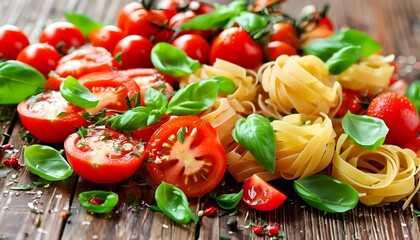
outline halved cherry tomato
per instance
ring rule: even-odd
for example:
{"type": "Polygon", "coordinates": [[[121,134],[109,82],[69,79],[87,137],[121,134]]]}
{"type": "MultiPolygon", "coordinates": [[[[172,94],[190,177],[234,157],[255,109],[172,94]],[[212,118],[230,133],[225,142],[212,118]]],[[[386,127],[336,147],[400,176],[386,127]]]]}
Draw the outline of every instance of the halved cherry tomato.
{"type": "Polygon", "coordinates": [[[33,67],[46,77],[48,77],[49,72],[56,68],[61,57],[57,50],[49,44],[43,43],[35,43],[28,46],[21,51],[17,57],[18,61],[25,63],[33,67]]]}
{"type": "Polygon", "coordinates": [[[38,41],[42,43],[47,43],[54,47],[61,53],[64,55],[68,53],[70,49],[74,48],[75,49],[83,46],[86,42],[85,38],[83,34],[80,29],[79,29],[73,24],[69,22],[53,22],[45,27],[42,31],[38,41]]]}
{"type": "Polygon", "coordinates": [[[94,183],[105,184],[110,184],[120,182],[132,176],[141,164],[144,157],[144,144],[135,137],[101,126],[92,126],[87,129],[87,134],[82,137],[77,133],[72,134],[64,141],[64,146],[69,163],[76,173],[84,179],[94,183]]]}
{"type": "Polygon", "coordinates": [[[109,51],[111,54],[119,41],[125,37],[123,30],[116,26],[112,25],[107,25],[93,31],[89,34],[89,39],[92,46],[102,47],[109,51]]]}
{"type": "Polygon", "coordinates": [[[226,152],[221,144],[216,132],[210,124],[196,116],[184,116],[174,118],[163,124],[152,136],[146,147],[147,168],[153,180],[158,184],[164,181],[172,184],[180,188],[185,193],[187,197],[195,197],[203,195],[214,189],[223,177],[226,169],[226,152]]]}
{"type": "Polygon", "coordinates": [[[210,50],[211,48],[209,44],[204,38],[199,35],[195,34],[186,34],[181,36],[180,36],[173,41],[172,45],[182,50],[191,58],[197,60],[202,64],[204,64],[208,63],[209,59],[210,50]]]}
{"type": "Polygon", "coordinates": [[[123,28],[124,32],[128,35],[139,35],[144,37],[150,40],[155,35],[163,28],[168,19],[162,12],[155,10],[138,9],[129,14],[123,28]]]}
{"type": "Polygon", "coordinates": [[[28,38],[23,31],[19,28],[13,25],[4,25],[0,27],[0,59],[15,60],[17,57],[20,51],[29,45],[29,41],[28,38]]]}
{"type": "Polygon", "coordinates": [[[94,72],[83,76],[78,79],[79,82],[90,90],[99,100],[98,105],[93,109],[87,109],[88,112],[92,114],[98,113],[100,111],[105,108],[110,109],[123,111],[128,109],[126,98],[132,98],[136,94],[140,93],[140,89],[134,80],[117,72],[111,71],[107,71],[105,72],[94,72]]]}
{"type": "Polygon", "coordinates": [[[345,114],[349,111],[354,114],[358,114],[363,108],[361,104],[362,97],[361,93],[355,90],[347,89],[343,89],[342,94],[342,103],[340,107],[335,115],[335,117],[344,117],[345,114]]]}
{"type": "Polygon", "coordinates": [[[243,200],[251,207],[257,210],[262,211],[271,211],[279,207],[285,201],[287,197],[281,192],[265,181],[258,176],[254,174],[250,178],[246,179],[243,185],[243,200]]]}
{"type": "Polygon", "coordinates": [[[119,62],[122,69],[141,68],[149,68],[153,67],[150,56],[153,45],[147,38],[137,35],[129,35],[120,40],[115,47],[113,52],[113,56],[118,59],[119,62]]]}
{"type": "Polygon", "coordinates": [[[68,135],[74,132],[76,127],[86,126],[87,122],[82,116],[87,112],[83,109],[70,104],[61,96],[60,92],[52,91],[51,92],[47,92],[36,95],[20,103],[17,107],[17,111],[21,121],[25,128],[36,138],[45,143],[62,143],[66,139],[68,135]]]}
{"type": "Polygon", "coordinates": [[[128,18],[128,15],[135,11],[143,8],[142,4],[136,1],[132,1],[134,2],[130,2],[123,7],[119,13],[117,17],[116,26],[123,30],[124,30],[125,24],[128,18]]]}

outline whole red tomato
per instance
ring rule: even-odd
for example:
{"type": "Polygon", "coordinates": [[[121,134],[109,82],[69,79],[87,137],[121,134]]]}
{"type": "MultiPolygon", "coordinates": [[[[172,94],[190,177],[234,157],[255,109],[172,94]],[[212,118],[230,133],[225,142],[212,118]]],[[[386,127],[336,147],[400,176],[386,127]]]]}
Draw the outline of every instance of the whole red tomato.
{"type": "Polygon", "coordinates": [[[248,32],[241,28],[237,27],[231,27],[221,32],[214,40],[211,47],[210,56],[210,64],[213,64],[217,58],[223,59],[248,69],[254,69],[261,65],[263,60],[263,56],[261,47],[252,39],[248,32]]]}
{"type": "Polygon", "coordinates": [[[163,13],[167,18],[167,19],[171,19],[174,15],[178,13],[178,8],[181,7],[186,7],[182,5],[185,1],[181,0],[159,0],[161,1],[156,1],[156,6],[155,8],[162,11],[163,13]]]}
{"type": "Polygon", "coordinates": [[[162,29],[168,20],[166,16],[160,11],[154,10],[139,9],[129,14],[123,29],[126,35],[139,35],[144,37],[150,40],[154,36],[162,29]]]}
{"type": "Polygon", "coordinates": [[[43,43],[47,43],[54,47],[61,53],[65,56],[71,48],[78,48],[84,45],[86,41],[84,36],[80,29],[79,29],[73,24],[69,22],[55,22],[46,26],[41,33],[39,38],[39,42],[43,43]]]}
{"type": "Polygon", "coordinates": [[[183,24],[196,17],[198,14],[192,11],[186,11],[184,12],[180,12],[175,15],[170,19],[168,23],[168,27],[174,31],[178,31],[178,36],[186,34],[196,34],[201,36],[205,38],[207,38],[214,32],[210,30],[186,30],[180,31],[180,29],[179,29],[183,24]]]}
{"type": "Polygon", "coordinates": [[[211,48],[209,44],[204,38],[199,35],[193,34],[187,34],[179,37],[174,40],[172,44],[173,45],[178,48],[182,50],[191,58],[197,60],[201,63],[204,64],[208,63],[210,51],[211,48]]]}
{"type": "Polygon", "coordinates": [[[116,26],[123,30],[124,30],[125,25],[127,18],[128,20],[128,15],[135,11],[143,8],[142,4],[136,1],[132,1],[134,2],[130,2],[123,7],[119,13],[117,17],[116,26]]]}
{"type": "Polygon", "coordinates": [[[4,25],[0,27],[0,59],[15,60],[17,57],[20,51],[29,45],[29,41],[27,37],[23,31],[19,28],[13,25],[4,25]]]}
{"type": "Polygon", "coordinates": [[[278,41],[273,41],[268,43],[268,47],[269,59],[271,61],[275,61],[277,58],[278,57],[282,55],[289,55],[287,56],[295,55],[297,54],[297,50],[287,43],[286,42],[278,41]]]}
{"type": "Polygon", "coordinates": [[[299,47],[299,40],[295,29],[294,26],[288,23],[281,22],[277,22],[279,23],[274,24],[272,33],[270,35],[269,41],[281,41],[287,43],[291,46],[296,49],[299,47]]]}
{"type": "Polygon", "coordinates": [[[141,68],[149,68],[153,67],[150,56],[153,45],[147,38],[137,35],[129,35],[124,38],[118,42],[113,52],[113,56],[118,59],[118,63],[119,62],[122,69],[141,68]]]}
{"type": "Polygon", "coordinates": [[[335,117],[344,117],[345,114],[349,111],[354,114],[358,114],[363,108],[361,104],[362,94],[359,92],[355,90],[347,89],[343,89],[342,103],[335,115],[335,117]]]}
{"type": "Polygon", "coordinates": [[[112,25],[107,25],[93,31],[89,34],[89,39],[92,46],[102,47],[109,51],[111,53],[112,53],[116,45],[119,41],[125,37],[125,35],[123,31],[119,27],[112,25]]]}
{"type": "Polygon", "coordinates": [[[43,43],[35,43],[28,46],[21,51],[17,57],[17,60],[27,64],[37,69],[42,74],[47,77],[50,72],[56,68],[61,57],[57,50],[49,44],[43,43]]]}

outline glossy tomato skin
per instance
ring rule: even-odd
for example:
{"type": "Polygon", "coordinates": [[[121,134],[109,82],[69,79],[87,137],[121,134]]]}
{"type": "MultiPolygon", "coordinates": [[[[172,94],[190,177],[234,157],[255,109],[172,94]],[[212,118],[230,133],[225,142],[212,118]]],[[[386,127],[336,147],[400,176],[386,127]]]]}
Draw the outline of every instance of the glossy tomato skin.
{"type": "Polygon", "coordinates": [[[197,60],[202,64],[207,64],[209,60],[210,49],[211,49],[210,45],[204,38],[199,35],[193,34],[185,34],[175,39],[172,44],[173,45],[178,48],[182,50],[191,58],[197,60]]]}
{"type": "Polygon", "coordinates": [[[139,35],[144,37],[150,40],[155,35],[163,28],[168,19],[162,12],[155,10],[151,10],[149,11],[145,9],[139,9],[129,14],[123,29],[126,35],[139,35]]]}
{"type": "Polygon", "coordinates": [[[56,68],[61,57],[59,53],[55,48],[48,44],[44,43],[35,43],[28,46],[21,51],[17,57],[18,61],[25,63],[33,67],[43,74],[47,78],[49,73],[56,68]]]}
{"type": "Polygon", "coordinates": [[[404,144],[403,148],[407,148],[410,149],[416,153],[417,157],[420,157],[420,137],[417,137],[417,138],[404,144]]]}
{"type": "Polygon", "coordinates": [[[231,27],[221,32],[214,40],[211,47],[210,56],[210,64],[213,64],[217,58],[223,59],[248,69],[254,69],[262,64],[263,56],[261,48],[251,37],[248,32],[241,28],[237,27],[231,27]]]}
{"type": "Polygon", "coordinates": [[[406,143],[413,140],[418,136],[420,128],[420,120],[419,115],[414,105],[408,98],[401,94],[396,92],[388,92],[379,95],[373,99],[368,108],[366,115],[379,118],[383,120],[389,129],[389,131],[385,139],[385,143],[397,145],[401,147],[406,143]]]}
{"type": "MultiPolygon", "coordinates": [[[[184,12],[180,12],[175,15],[170,19],[168,23],[168,27],[174,31],[179,31],[179,29],[183,24],[199,15],[193,11],[186,11],[184,12]]],[[[178,32],[177,37],[180,36],[187,34],[194,34],[202,36],[204,38],[208,38],[214,32],[211,30],[183,30],[180,32],[178,32]]]]}
{"type": "Polygon", "coordinates": [[[363,108],[361,104],[362,96],[360,92],[355,90],[347,89],[343,89],[342,103],[335,115],[335,117],[344,117],[345,114],[349,111],[354,114],[357,114],[362,111],[363,108]]]}
{"type": "Polygon", "coordinates": [[[213,127],[207,122],[196,116],[183,116],[171,119],[162,125],[152,136],[146,147],[147,168],[152,179],[158,184],[164,181],[172,184],[178,187],[185,193],[187,197],[195,197],[203,195],[213,190],[222,179],[226,169],[226,153],[218,138],[217,134],[213,127]]]}
{"type": "Polygon", "coordinates": [[[17,57],[20,51],[29,45],[29,41],[28,38],[23,31],[19,28],[13,25],[4,25],[0,27],[0,59],[15,60],[17,57]]]}
{"type": "Polygon", "coordinates": [[[297,55],[297,53],[296,49],[292,47],[292,46],[285,42],[279,41],[273,41],[268,43],[268,47],[269,59],[271,61],[275,61],[277,58],[278,57],[282,55],[289,55],[287,56],[297,55]]]}
{"type": "Polygon", "coordinates": [[[270,35],[269,41],[279,41],[284,42],[296,49],[299,47],[299,40],[295,29],[294,26],[288,23],[281,22],[277,22],[279,23],[274,24],[272,33],[270,35]]]}
{"type": "Polygon", "coordinates": [[[55,22],[46,26],[41,33],[39,39],[39,43],[47,43],[54,47],[61,53],[64,55],[68,53],[71,48],[75,49],[83,46],[86,42],[85,38],[83,34],[80,29],[79,29],[73,24],[69,22],[55,22]]]}
{"type": "Polygon", "coordinates": [[[243,185],[243,199],[247,205],[255,209],[261,211],[270,211],[274,210],[284,203],[287,197],[281,192],[262,179],[257,175],[253,174],[250,178],[246,179],[243,185]]]}
{"type": "Polygon", "coordinates": [[[17,109],[20,119],[25,128],[36,138],[42,142],[54,144],[64,142],[68,135],[74,132],[76,127],[79,128],[86,125],[87,121],[82,117],[87,112],[83,109],[70,104],[66,101],[64,99],[59,92],[51,91],[53,92],[46,92],[30,98],[18,104],[17,109]]]}
{"type": "Polygon", "coordinates": [[[89,39],[92,46],[102,47],[109,51],[111,54],[119,41],[125,37],[125,32],[124,34],[123,30],[116,26],[112,25],[107,25],[95,30],[89,34],[89,39]]]}
{"type": "Polygon", "coordinates": [[[136,1],[132,1],[134,2],[130,2],[125,5],[118,14],[116,24],[116,26],[123,30],[124,30],[126,21],[127,21],[129,14],[130,14],[135,11],[143,8],[142,4],[136,1]]]}
{"type": "Polygon", "coordinates": [[[115,48],[113,53],[114,57],[119,58],[120,65],[122,69],[141,68],[149,68],[153,67],[150,56],[153,45],[147,38],[137,35],[129,35],[124,38],[118,42],[115,48]]]}
{"type": "Polygon", "coordinates": [[[64,142],[64,148],[66,152],[67,160],[75,172],[84,179],[93,183],[106,184],[110,184],[120,182],[132,176],[141,164],[144,157],[144,146],[137,138],[102,126],[92,127],[87,128],[87,134],[82,138],[76,133],[71,134],[64,142]]]}

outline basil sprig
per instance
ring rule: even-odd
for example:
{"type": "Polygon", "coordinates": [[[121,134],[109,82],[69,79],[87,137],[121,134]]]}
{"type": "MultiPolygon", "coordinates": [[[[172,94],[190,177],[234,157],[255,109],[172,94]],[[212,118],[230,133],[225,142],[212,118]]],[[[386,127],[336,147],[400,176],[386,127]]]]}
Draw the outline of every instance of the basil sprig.
{"type": "Polygon", "coordinates": [[[353,64],[362,58],[367,57],[381,50],[381,45],[368,35],[360,31],[352,29],[346,29],[337,32],[328,38],[316,40],[306,45],[303,50],[305,55],[313,55],[317,56],[325,62],[326,62],[330,69],[330,72],[334,74],[338,74],[345,70],[353,64]]]}
{"type": "Polygon", "coordinates": [[[383,144],[386,136],[389,130],[384,121],[378,118],[368,116],[364,115],[358,115],[347,112],[342,121],[342,127],[346,134],[347,133],[349,138],[359,145],[367,149],[371,149],[372,150],[383,144]]]}
{"type": "Polygon", "coordinates": [[[294,188],[297,194],[307,203],[313,207],[317,208],[317,209],[332,213],[341,213],[352,209],[358,204],[359,194],[355,189],[349,185],[345,183],[332,178],[326,175],[316,175],[297,180],[294,181],[294,188]]]}
{"type": "Polygon", "coordinates": [[[228,210],[236,208],[236,207],[242,199],[243,194],[243,190],[242,189],[237,193],[227,194],[223,194],[219,196],[214,195],[210,196],[215,199],[218,206],[224,209],[228,210]]]}
{"type": "Polygon", "coordinates": [[[69,76],[61,83],[60,88],[60,92],[64,99],[65,99],[70,103],[77,106],[84,108],[92,108],[96,107],[99,101],[95,95],[87,88],[78,82],[74,77],[70,76],[69,76]]]}
{"type": "Polygon", "coordinates": [[[419,114],[420,112],[420,81],[418,80],[414,81],[407,87],[407,88],[405,92],[405,96],[409,98],[416,108],[419,114]]]}
{"type": "Polygon", "coordinates": [[[113,192],[110,192],[98,190],[93,190],[95,191],[86,191],[79,194],[79,199],[80,205],[90,212],[99,213],[107,213],[112,211],[114,207],[118,204],[119,198],[117,194],[113,192]],[[94,198],[99,199],[104,202],[98,204],[92,203],[90,200],[94,198]]]}
{"type": "Polygon", "coordinates": [[[12,60],[0,62],[0,104],[15,104],[19,103],[24,100],[30,96],[40,93],[44,90],[44,86],[46,82],[45,77],[38,71],[34,68],[28,65],[18,61],[12,60]]]}
{"type": "Polygon", "coordinates": [[[162,182],[157,188],[155,192],[155,199],[157,203],[157,207],[168,217],[174,221],[180,224],[187,224],[192,221],[197,224],[198,220],[198,216],[193,213],[189,205],[188,199],[181,189],[175,186],[165,182],[162,182]]]}
{"type": "Polygon", "coordinates": [[[25,163],[27,167],[32,173],[37,175],[42,178],[51,181],[57,181],[66,179],[72,175],[73,171],[71,167],[59,152],[55,149],[49,146],[34,144],[36,145],[27,146],[24,150],[24,157],[25,163]]]}
{"type": "Polygon", "coordinates": [[[91,32],[104,26],[106,26],[104,24],[97,22],[94,21],[85,15],[73,12],[66,12],[65,15],[67,21],[73,24],[79,29],[80,29],[85,37],[87,37],[91,32]]]}
{"type": "Polygon", "coordinates": [[[185,52],[179,49],[168,43],[161,42],[154,45],[151,52],[151,60],[155,68],[162,72],[170,75],[179,77],[188,74],[194,73],[200,66],[200,61],[194,60],[187,56],[185,52]]]}
{"type": "Polygon", "coordinates": [[[232,131],[232,135],[236,142],[240,143],[243,146],[254,156],[259,164],[270,173],[274,173],[275,169],[275,140],[274,131],[268,119],[260,115],[256,114],[250,114],[247,118],[239,119],[236,123],[234,130],[232,131]]]}

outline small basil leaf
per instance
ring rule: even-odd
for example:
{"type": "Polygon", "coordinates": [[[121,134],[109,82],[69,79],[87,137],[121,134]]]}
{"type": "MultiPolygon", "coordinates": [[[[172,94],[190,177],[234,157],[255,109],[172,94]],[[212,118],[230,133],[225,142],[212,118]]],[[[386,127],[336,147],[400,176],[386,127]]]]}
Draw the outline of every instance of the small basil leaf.
{"type": "Polygon", "coordinates": [[[412,82],[407,88],[405,92],[405,96],[409,98],[411,102],[415,105],[416,108],[418,113],[420,113],[420,82],[419,80],[415,80],[417,81],[412,82]]]}
{"type": "Polygon", "coordinates": [[[268,22],[268,20],[264,17],[255,13],[247,12],[242,12],[239,16],[235,18],[235,22],[237,23],[253,36],[254,35],[262,29],[267,26],[268,22]]]}
{"type": "Polygon", "coordinates": [[[79,194],[79,199],[80,205],[90,212],[99,213],[107,213],[112,211],[114,207],[118,204],[119,198],[117,194],[113,192],[110,192],[98,190],[93,190],[95,191],[86,191],[79,194]],[[92,203],[91,199],[98,199],[102,201],[104,203],[98,204],[92,203]]]}
{"type": "Polygon", "coordinates": [[[332,178],[326,175],[316,175],[297,180],[294,181],[294,188],[297,194],[308,204],[320,210],[332,213],[341,213],[352,209],[358,204],[359,194],[355,189],[349,185],[332,178]]]}
{"type": "Polygon", "coordinates": [[[349,138],[359,145],[365,148],[372,150],[382,145],[389,130],[384,121],[378,118],[368,116],[364,115],[355,115],[348,111],[342,120],[342,127],[346,134],[347,133],[349,138]]]}
{"type": "Polygon", "coordinates": [[[166,96],[160,91],[156,90],[153,88],[148,88],[144,96],[144,98],[145,104],[148,109],[161,109],[165,108],[168,103],[167,96],[166,96]]]}
{"type": "Polygon", "coordinates": [[[174,221],[180,224],[188,224],[191,220],[195,223],[199,222],[198,221],[198,216],[195,215],[190,208],[188,200],[186,196],[182,191],[182,190],[175,186],[165,182],[162,182],[157,188],[155,192],[155,199],[157,203],[158,208],[168,217],[174,221]]]}
{"type": "Polygon", "coordinates": [[[30,96],[43,92],[46,81],[45,77],[38,71],[34,68],[26,64],[20,62],[18,61],[10,60],[8,61],[0,62],[0,104],[16,104],[21,102],[30,96]]]}
{"type": "Polygon", "coordinates": [[[70,103],[77,106],[84,108],[92,108],[96,107],[99,101],[95,95],[88,89],[79,83],[74,77],[70,76],[69,76],[61,83],[60,88],[60,92],[62,95],[64,99],[65,99],[70,103]]]}
{"type": "Polygon", "coordinates": [[[11,190],[24,191],[31,190],[34,188],[29,184],[22,184],[22,185],[15,187],[10,187],[11,190]]]}
{"type": "Polygon", "coordinates": [[[161,42],[158,43],[152,48],[151,57],[152,62],[155,68],[164,73],[174,76],[183,76],[187,74],[190,74],[196,71],[200,66],[199,61],[189,58],[184,51],[181,50],[168,43],[161,42]]]}
{"type": "Polygon", "coordinates": [[[208,79],[215,80],[219,81],[220,85],[219,89],[219,93],[228,94],[232,94],[236,91],[236,87],[234,82],[230,79],[222,76],[215,76],[208,79]]]}
{"type": "Polygon", "coordinates": [[[353,64],[357,62],[361,57],[362,51],[360,46],[347,46],[334,53],[326,62],[326,64],[329,68],[330,73],[337,75],[339,74],[348,68],[353,64]]]}
{"type": "Polygon", "coordinates": [[[42,178],[51,181],[57,181],[66,179],[72,175],[73,171],[70,166],[60,153],[55,149],[51,147],[42,145],[34,144],[36,145],[27,146],[24,150],[24,157],[25,163],[27,167],[32,173],[37,175],[42,178]]]}
{"type": "Polygon", "coordinates": [[[327,41],[324,39],[319,39],[312,42],[305,46],[303,50],[305,55],[314,55],[318,57],[325,62],[335,53],[339,51],[341,49],[349,45],[346,44],[341,42],[327,41]]]}
{"type": "Polygon", "coordinates": [[[104,26],[104,24],[99,23],[92,20],[88,17],[82,14],[77,13],[73,12],[66,12],[65,15],[67,21],[73,24],[79,29],[80,29],[85,37],[87,37],[91,32],[104,26]]]}
{"type": "Polygon", "coordinates": [[[251,114],[245,119],[239,119],[236,123],[234,130],[232,131],[232,135],[236,142],[240,143],[244,147],[254,156],[259,164],[272,174],[275,170],[275,140],[274,131],[268,119],[260,115],[256,114],[251,114]]]}
{"type": "Polygon", "coordinates": [[[130,132],[136,130],[141,129],[147,126],[150,121],[149,119],[150,115],[150,110],[144,107],[137,107],[127,111],[123,114],[121,115],[115,116],[108,120],[108,123],[112,129],[114,129],[125,132],[130,132]]]}
{"type": "Polygon", "coordinates": [[[243,192],[242,188],[241,191],[237,193],[229,194],[225,194],[218,196],[216,196],[214,197],[219,207],[228,210],[236,208],[236,207],[242,199],[243,192]]]}
{"type": "Polygon", "coordinates": [[[208,79],[206,80],[199,81],[188,85],[184,88],[181,89],[173,96],[168,105],[168,109],[171,114],[179,116],[188,115],[193,115],[212,106],[217,98],[220,84],[219,81],[212,79],[208,79]]]}

